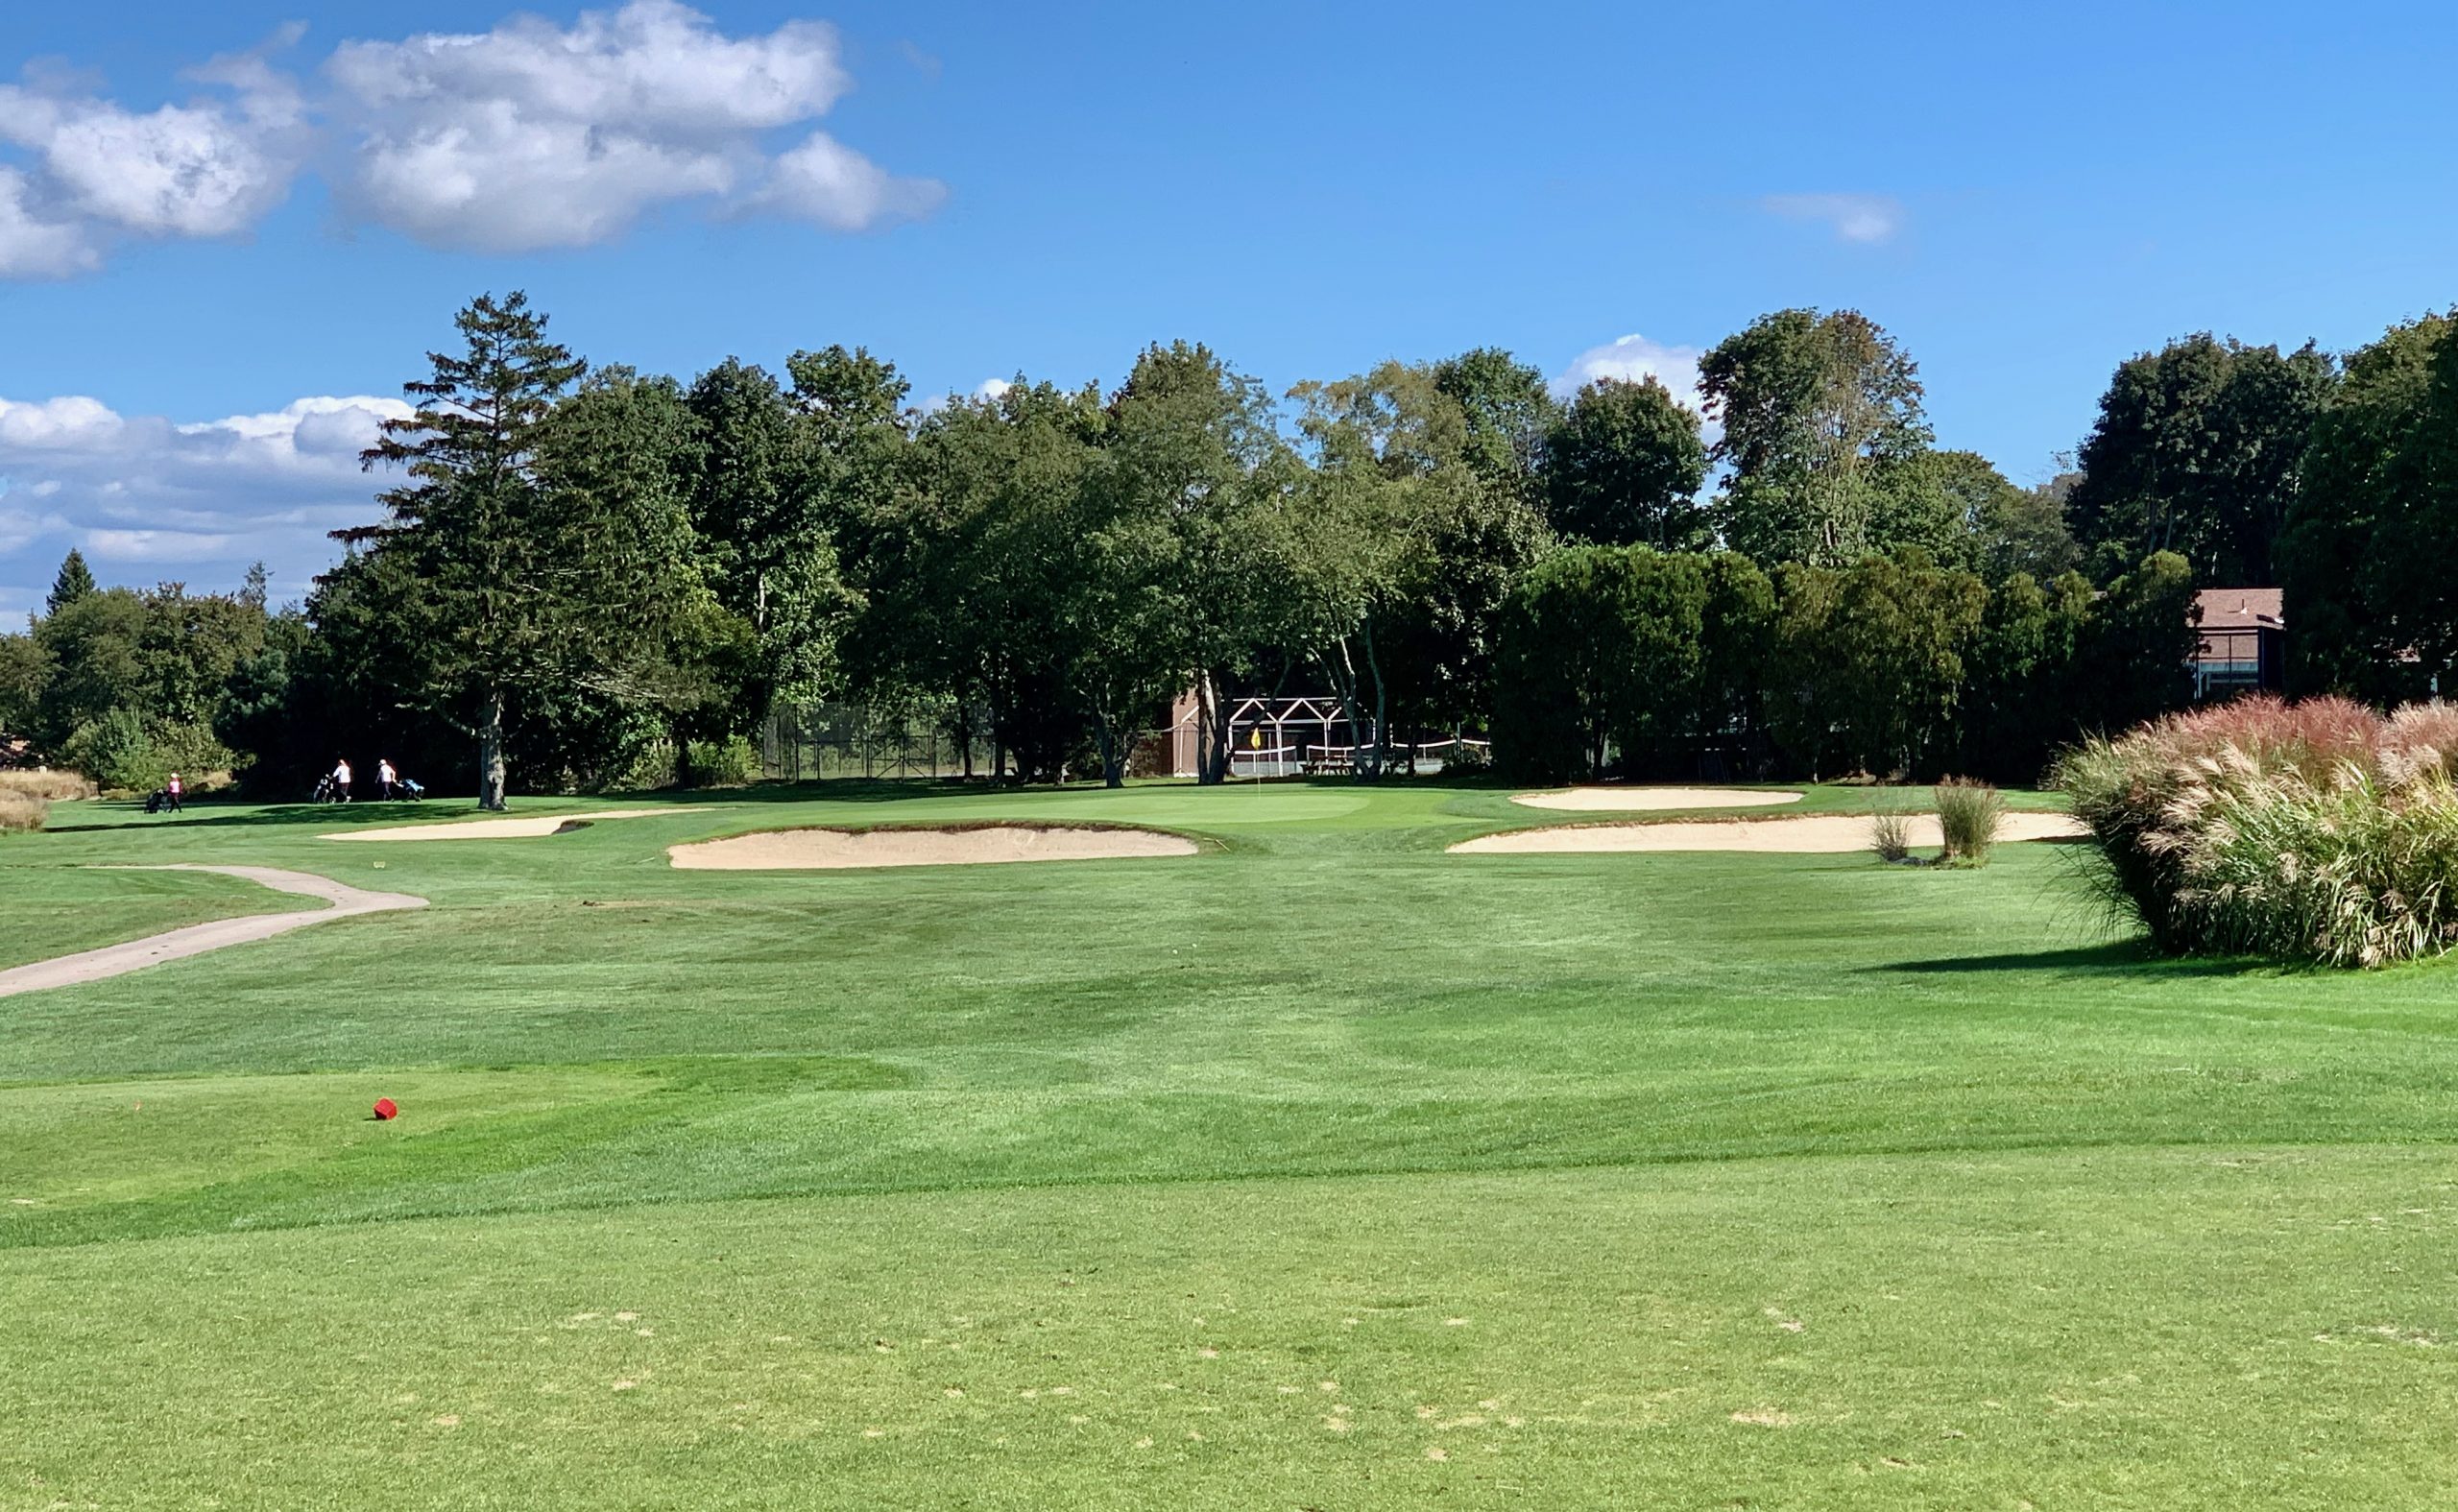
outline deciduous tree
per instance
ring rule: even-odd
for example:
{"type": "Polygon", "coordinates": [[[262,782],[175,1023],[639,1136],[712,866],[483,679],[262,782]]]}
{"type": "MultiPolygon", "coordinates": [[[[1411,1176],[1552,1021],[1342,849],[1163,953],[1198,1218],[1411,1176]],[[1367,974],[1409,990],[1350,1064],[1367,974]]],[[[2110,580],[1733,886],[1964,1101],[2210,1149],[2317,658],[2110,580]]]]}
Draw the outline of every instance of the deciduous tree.
{"type": "Polygon", "coordinates": [[[1798,561],[1820,566],[1841,565],[1901,542],[1890,537],[1890,474],[1924,452],[1931,440],[1915,364],[1881,327],[1857,312],[1789,309],[1762,317],[1711,350],[1700,363],[1702,393],[1723,432],[1711,454],[1730,470],[1716,506],[1724,544],[1761,562],[1798,561]]]}
{"type": "Polygon", "coordinates": [[[2277,582],[2273,549],[2290,510],[2314,424],[2335,380],[2334,364],[2311,343],[2290,353],[2200,333],[2120,363],[2100,403],[2100,413],[2078,456],[2082,475],[2069,497],[2070,527],[2105,570],[2156,552],[2174,551],[2185,556],[2203,583],[2263,587],[2277,582]]]}
{"type": "Polygon", "coordinates": [[[2313,438],[2276,556],[2289,626],[2288,673],[2291,691],[2340,692],[2388,705],[2458,689],[2450,677],[2458,651],[2458,600],[2444,584],[2450,545],[2458,539],[2458,473],[2449,437],[2458,427],[2458,316],[2435,315],[2397,326],[2347,359],[2344,377],[2315,421],[2313,438]]]}
{"type": "Polygon", "coordinates": [[[1706,478],[1708,460],[1698,415],[1679,404],[1661,383],[1651,376],[1637,382],[1604,378],[1580,389],[1548,434],[1544,480],[1550,523],[1565,539],[1612,545],[1644,544],[1665,551],[1689,551],[1708,545],[1714,532],[1711,513],[1698,495],[1706,478]]]}

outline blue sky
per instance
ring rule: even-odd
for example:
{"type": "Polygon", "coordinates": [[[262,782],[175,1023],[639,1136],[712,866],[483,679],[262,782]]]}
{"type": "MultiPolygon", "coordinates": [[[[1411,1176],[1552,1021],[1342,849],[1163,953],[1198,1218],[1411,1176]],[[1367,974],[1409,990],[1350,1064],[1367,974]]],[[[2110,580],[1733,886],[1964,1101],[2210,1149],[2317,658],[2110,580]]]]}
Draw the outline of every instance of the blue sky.
{"type": "Polygon", "coordinates": [[[1679,377],[1684,358],[1771,308],[1857,306],[1896,333],[1919,363],[1940,444],[1975,448],[2028,482],[2081,438],[2114,362],[2193,329],[2344,348],[2458,296],[2456,12],[2446,6],[1551,6],[676,4],[368,6],[231,0],[218,4],[14,7],[0,38],[0,612],[22,613],[73,542],[108,581],[226,587],[258,555],[292,597],[328,554],[322,531],[372,513],[348,453],[399,386],[469,295],[521,286],[591,358],[688,374],[733,352],[774,367],[794,348],[862,343],[898,362],[925,396],[1012,374],[1113,381],[1147,340],[1200,338],[1273,386],[1498,343],[1554,375],[1648,368],[1679,377]]]}

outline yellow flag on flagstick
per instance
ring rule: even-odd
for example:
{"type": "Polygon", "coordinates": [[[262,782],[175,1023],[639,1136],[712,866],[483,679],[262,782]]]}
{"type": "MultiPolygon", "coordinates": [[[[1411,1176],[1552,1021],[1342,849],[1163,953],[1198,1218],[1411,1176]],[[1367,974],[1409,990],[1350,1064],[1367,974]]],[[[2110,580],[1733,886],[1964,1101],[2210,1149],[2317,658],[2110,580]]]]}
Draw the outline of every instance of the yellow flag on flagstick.
{"type": "Polygon", "coordinates": [[[1250,749],[1261,750],[1263,746],[1262,732],[1258,728],[1250,732],[1250,749]]]}

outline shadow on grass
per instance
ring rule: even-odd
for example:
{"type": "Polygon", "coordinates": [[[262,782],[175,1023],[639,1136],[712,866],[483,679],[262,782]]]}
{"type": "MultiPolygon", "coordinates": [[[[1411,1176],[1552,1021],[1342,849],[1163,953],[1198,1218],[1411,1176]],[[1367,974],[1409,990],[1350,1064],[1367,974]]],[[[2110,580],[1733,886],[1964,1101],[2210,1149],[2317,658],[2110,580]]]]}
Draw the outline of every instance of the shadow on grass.
{"type": "Polygon", "coordinates": [[[2145,938],[2137,937],[2096,946],[1902,962],[1863,969],[1878,974],[1949,975],[2014,972],[2041,972],[2076,974],[2177,977],[2218,977],[2300,971],[2303,968],[2256,957],[2178,957],[2159,954],[2145,938]]]}
{"type": "MultiPolygon", "coordinates": [[[[952,797],[1034,796],[1104,790],[1098,780],[1059,784],[995,782],[987,779],[831,779],[797,781],[764,780],[743,787],[567,795],[514,794],[505,816],[492,816],[476,808],[471,796],[430,793],[423,802],[364,800],[343,804],[265,803],[239,799],[198,798],[178,814],[145,815],[141,802],[113,800],[91,804],[84,812],[107,816],[85,823],[47,825],[47,833],[108,832],[143,828],[258,828],[311,824],[329,828],[431,820],[518,816],[546,806],[584,801],[598,804],[651,803],[682,809],[817,803],[877,804],[952,797]]],[[[1325,775],[1270,779],[1264,785],[1274,788],[1352,792],[1375,786],[1351,777],[1325,775]]],[[[1193,782],[1138,780],[1129,787],[1194,787],[1193,782]]],[[[570,817],[587,820],[589,812],[575,809],[570,817]]],[[[1393,780],[1387,786],[1404,789],[1406,780],[1393,780]]],[[[1508,784],[1496,784],[1497,793],[1514,791],[1508,784]]],[[[1255,784],[1242,779],[1235,785],[1241,790],[1255,784]]]]}
{"type": "MultiPolygon", "coordinates": [[[[799,781],[762,781],[743,787],[565,795],[515,793],[505,813],[494,816],[477,808],[472,796],[430,794],[423,802],[362,800],[347,804],[277,803],[205,798],[190,801],[179,814],[145,815],[141,801],[113,801],[94,803],[84,811],[111,816],[95,822],[47,825],[48,833],[104,832],[141,828],[268,827],[311,824],[329,828],[428,820],[513,817],[576,802],[606,805],[650,803],[678,809],[811,803],[883,804],[945,797],[1040,794],[1100,789],[1098,781],[1027,785],[951,779],[838,779],[799,781]]],[[[569,816],[586,821],[590,810],[578,809],[569,816]]]]}
{"type": "Polygon", "coordinates": [[[223,806],[209,800],[190,802],[179,812],[147,816],[140,802],[106,802],[93,806],[116,816],[113,820],[78,824],[49,824],[44,833],[108,832],[140,828],[178,828],[280,826],[311,823],[329,828],[402,823],[422,818],[471,817],[480,814],[471,801],[431,798],[422,803],[372,801],[343,804],[231,804],[237,811],[214,811],[223,806]]]}

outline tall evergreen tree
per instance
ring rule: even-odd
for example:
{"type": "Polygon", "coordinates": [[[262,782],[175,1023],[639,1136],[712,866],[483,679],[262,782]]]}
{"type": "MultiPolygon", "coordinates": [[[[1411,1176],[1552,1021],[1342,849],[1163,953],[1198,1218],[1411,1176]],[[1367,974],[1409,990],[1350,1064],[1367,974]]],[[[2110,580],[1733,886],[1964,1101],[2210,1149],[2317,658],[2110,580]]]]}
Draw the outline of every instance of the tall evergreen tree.
{"type": "Polygon", "coordinates": [[[96,582],[80,550],[72,547],[61,563],[46,599],[45,613],[54,615],[96,590],[96,582]]]}
{"type": "Polygon", "coordinates": [[[431,375],[405,385],[417,412],[389,421],[363,465],[400,468],[407,480],[378,495],[387,512],[381,524],[336,534],[358,550],[336,573],[374,620],[386,671],[405,700],[467,732],[476,742],[480,806],[499,810],[506,803],[505,721],[517,698],[542,705],[582,689],[615,698],[661,699],[676,618],[699,607],[688,523],[667,449],[678,432],[679,396],[651,394],[627,374],[618,375],[570,414],[570,444],[558,447],[559,407],[587,373],[587,364],[546,337],[546,320],[518,292],[502,300],[482,295],[455,317],[463,349],[430,354],[431,375]]]}

